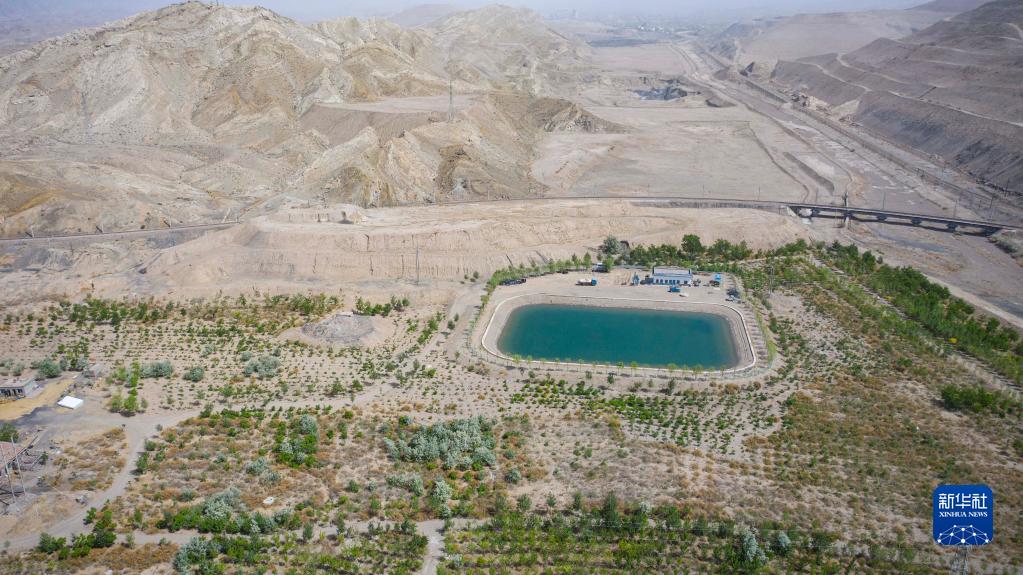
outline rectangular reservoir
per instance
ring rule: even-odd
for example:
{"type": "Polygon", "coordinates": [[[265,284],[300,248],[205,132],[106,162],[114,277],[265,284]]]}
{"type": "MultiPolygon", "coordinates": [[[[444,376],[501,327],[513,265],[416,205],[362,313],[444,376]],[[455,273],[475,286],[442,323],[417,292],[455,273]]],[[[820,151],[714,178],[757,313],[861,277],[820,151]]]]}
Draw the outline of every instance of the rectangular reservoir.
{"type": "Polygon", "coordinates": [[[660,368],[674,366],[681,368],[726,369],[735,367],[739,358],[729,321],[721,315],[710,313],[648,309],[551,304],[532,304],[518,307],[511,311],[497,341],[497,348],[506,356],[524,359],[578,363],[618,364],[660,368]]]}

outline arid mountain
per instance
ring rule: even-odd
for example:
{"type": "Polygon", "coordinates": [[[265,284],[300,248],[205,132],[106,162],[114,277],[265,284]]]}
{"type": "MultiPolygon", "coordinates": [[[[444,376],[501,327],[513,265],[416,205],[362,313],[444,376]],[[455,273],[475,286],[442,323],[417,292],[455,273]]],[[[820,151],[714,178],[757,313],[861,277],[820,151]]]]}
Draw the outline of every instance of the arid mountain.
{"type": "Polygon", "coordinates": [[[432,34],[438,49],[460,63],[454,73],[463,80],[474,81],[474,77],[465,77],[467,68],[482,74],[483,78],[499,87],[548,95],[558,93],[581,61],[589,56],[590,48],[579,39],[560,34],[547,25],[538,14],[529,10],[498,5],[492,5],[477,10],[455,13],[426,27],[432,34]]]}
{"type": "Polygon", "coordinates": [[[953,13],[914,9],[810,14],[798,14],[790,17],[768,18],[734,24],[719,35],[712,47],[715,52],[734,61],[743,67],[753,63],[755,67],[768,73],[776,60],[792,60],[820,54],[849,52],[879,38],[898,38],[920,30],[953,13]]]}
{"type": "Polygon", "coordinates": [[[933,0],[913,8],[916,10],[931,10],[939,12],[953,13],[957,14],[975,9],[992,0],[933,0]]]}
{"type": "Polygon", "coordinates": [[[78,28],[93,26],[119,19],[144,10],[156,8],[163,3],[158,0],[96,0],[86,4],[76,0],[1,0],[0,5],[0,56],[26,48],[39,41],[67,33],[78,28]]]}
{"type": "Polygon", "coordinates": [[[452,4],[424,4],[413,6],[387,17],[388,20],[406,28],[411,28],[428,25],[461,10],[460,8],[452,4]]]}
{"type": "Polygon", "coordinates": [[[898,40],[880,39],[846,55],[828,55],[777,64],[772,81],[813,98],[809,102],[857,123],[891,141],[942,158],[978,178],[1017,194],[1023,193],[1023,15],[1023,3],[1019,0],[997,0],[898,40]]]}
{"type": "MultiPolygon", "coordinates": [[[[551,93],[556,65],[518,70],[531,56],[546,63],[568,55],[577,44],[548,30],[533,13],[505,8],[484,9],[457,16],[465,27],[456,32],[449,23],[434,30],[409,30],[387,21],[334,20],[307,27],[265,9],[224,7],[188,2],[47,41],[0,60],[0,231],[6,235],[27,232],[108,230],[214,221],[289,202],[340,200],[367,205],[426,202],[452,197],[525,195],[536,187],[528,178],[529,146],[545,127],[531,125],[524,131],[504,108],[512,100],[485,96],[493,89],[514,87],[499,80],[514,66],[519,86],[551,93]],[[449,68],[457,94],[453,122],[447,120],[449,68]],[[472,46],[448,58],[447,45],[472,46]],[[506,49],[514,41],[523,48],[506,49]]],[[[553,108],[568,108],[568,102],[553,101],[553,108]]]]}

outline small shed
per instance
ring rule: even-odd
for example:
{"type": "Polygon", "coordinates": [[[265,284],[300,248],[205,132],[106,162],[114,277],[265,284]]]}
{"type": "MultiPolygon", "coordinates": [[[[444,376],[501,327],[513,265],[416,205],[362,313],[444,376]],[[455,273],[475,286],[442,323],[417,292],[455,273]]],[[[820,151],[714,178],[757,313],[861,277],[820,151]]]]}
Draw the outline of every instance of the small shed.
{"type": "Polygon", "coordinates": [[[0,398],[11,399],[19,399],[27,397],[33,393],[38,388],[38,384],[34,378],[16,378],[8,379],[0,383],[0,398]]]}

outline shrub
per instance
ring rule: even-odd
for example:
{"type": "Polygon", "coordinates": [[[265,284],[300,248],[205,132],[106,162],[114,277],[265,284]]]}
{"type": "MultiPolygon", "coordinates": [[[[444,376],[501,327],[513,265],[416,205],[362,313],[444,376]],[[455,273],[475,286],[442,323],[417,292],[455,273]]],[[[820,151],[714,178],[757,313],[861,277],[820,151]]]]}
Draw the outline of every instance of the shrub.
{"type": "Polygon", "coordinates": [[[405,489],[417,496],[422,496],[425,490],[422,477],[417,473],[406,473],[408,474],[392,475],[387,477],[387,483],[393,487],[399,487],[405,489]]]}
{"type": "Polygon", "coordinates": [[[444,505],[453,495],[453,490],[449,484],[442,479],[437,479],[431,492],[431,499],[438,505],[444,505]]]}
{"type": "Polygon", "coordinates": [[[205,372],[205,368],[198,366],[196,367],[192,367],[185,371],[182,377],[184,380],[192,382],[199,382],[203,380],[205,372]]]}
{"type": "Polygon", "coordinates": [[[990,391],[980,386],[957,386],[952,383],[941,388],[941,396],[944,406],[949,410],[980,412],[987,411],[1002,412],[1016,410],[1020,408],[1019,402],[997,391],[990,391]]]}
{"type": "Polygon", "coordinates": [[[260,457],[255,460],[250,462],[244,467],[247,474],[255,476],[261,476],[265,473],[270,470],[268,460],[264,457],[260,457]]]}
{"type": "Polygon", "coordinates": [[[51,358],[47,358],[33,365],[37,370],[38,376],[42,379],[50,379],[55,378],[61,375],[63,370],[61,369],[60,365],[51,358]]]}
{"type": "Polygon", "coordinates": [[[0,423],[0,441],[11,442],[17,442],[19,438],[19,434],[15,426],[9,422],[0,423]]]}
{"type": "Polygon", "coordinates": [[[144,365],[141,370],[141,377],[149,379],[152,378],[163,378],[170,377],[173,373],[173,367],[171,363],[167,361],[163,361],[161,362],[155,362],[144,365]]]}
{"type": "Polygon", "coordinates": [[[385,439],[385,445],[392,459],[410,462],[429,462],[441,460],[446,468],[465,467],[475,464],[492,466],[497,462],[493,452],[496,443],[492,433],[492,424],[482,416],[468,419],[439,423],[417,430],[410,438],[401,433],[397,440],[385,439]]]}
{"type": "Polygon", "coordinates": [[[36,549],[43,553],[48,554],[60,551],[66,546],[66,538],[62,537],[58,538],[52,536],[44,532],[40,534],[40,537],[36,549]]]}
{"type": "Polygon", "coordinates": [[[785,531],[778,531],[775,536],[773,547],[774,551],[779,555],[784,556],[788,554],[791,548],[791,541],[785,531]]]}
{"type": "Polygon", "coordinates": [[[174,557],[172,565],[176,572],[181,575],[197,575],[213,572],[213,561],[219,553],[219,546],[202,537],[194,537],[178,550],[174,557]]]}
{"type": "Polygon", "coordinates": [[[261,379],[265,379],[273,377],[277,374],[280,364],[280,360],[276,357],[272,355],[263,355],[256,359],[249,360],[245,365],[244,370],[244,375],[249,376],[255,375],[261,379]]]}
{"type": "Polygon", "coordinates": [[[318,425],[316,420],[311,414],[303,414],[297,421],[296,427],[299,433],[303,435],[316,434],[318,431],[318,425]]]}
{"type": "Polygon", "coordinates": [[[739,560],[742,565],[748,568],[754,568],[766,562],[766,556],[763,550],[759,546],[754,529],[741,523],[736,530],[736,543],[739,553],[739,560]]]}

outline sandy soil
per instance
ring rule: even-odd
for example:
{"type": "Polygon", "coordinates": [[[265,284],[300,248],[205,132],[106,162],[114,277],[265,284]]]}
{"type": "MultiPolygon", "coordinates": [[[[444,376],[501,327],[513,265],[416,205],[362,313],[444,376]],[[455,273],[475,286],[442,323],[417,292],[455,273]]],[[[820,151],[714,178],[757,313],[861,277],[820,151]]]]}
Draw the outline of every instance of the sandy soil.
{"type": "Polygon", "coordinates": [[[0,404],[0,421],[12,421],[30,413],[40,407],[54,405],[64,394],[65,390],[74,382],[70,379],[63,379],[58,382],[50,381],[39,382],[44,387],[37,395],[21,400],[0,404]]]}
{"type": "Polygon", "coordinates": [[[609,233],[634,243],[678,243],[687,232],[700,235],[705,241],[746,239],[754,249],[773,247],[802,238],[830,238],[827,233],[816,235],[791,215],[752,210],[678,208],[662,202],[618,199],[581,199],[492,202],[360,210],[349,205],[326,209],[294,209],[259,218],[176,245],[149,248],[127,263],[115,255],[122,252],[102,243],[64,248],[54,242],[38,256],[51,262],[44,268],[8,273],[0,284],[0,300],[15,303],[45,295],[79,297],[85,294],[117,298],[127,293],[182,298],[230,293],[274,293],[315,292],[336,293],[341,289],[384,299],[400,293],[420,303],[451,303],[464,288],[466,278],[477,272],[483,277],[509,265],[541,263],[594,251],[609,233]],[[356,222],[340,224],[342,211],[356,222]]]}

